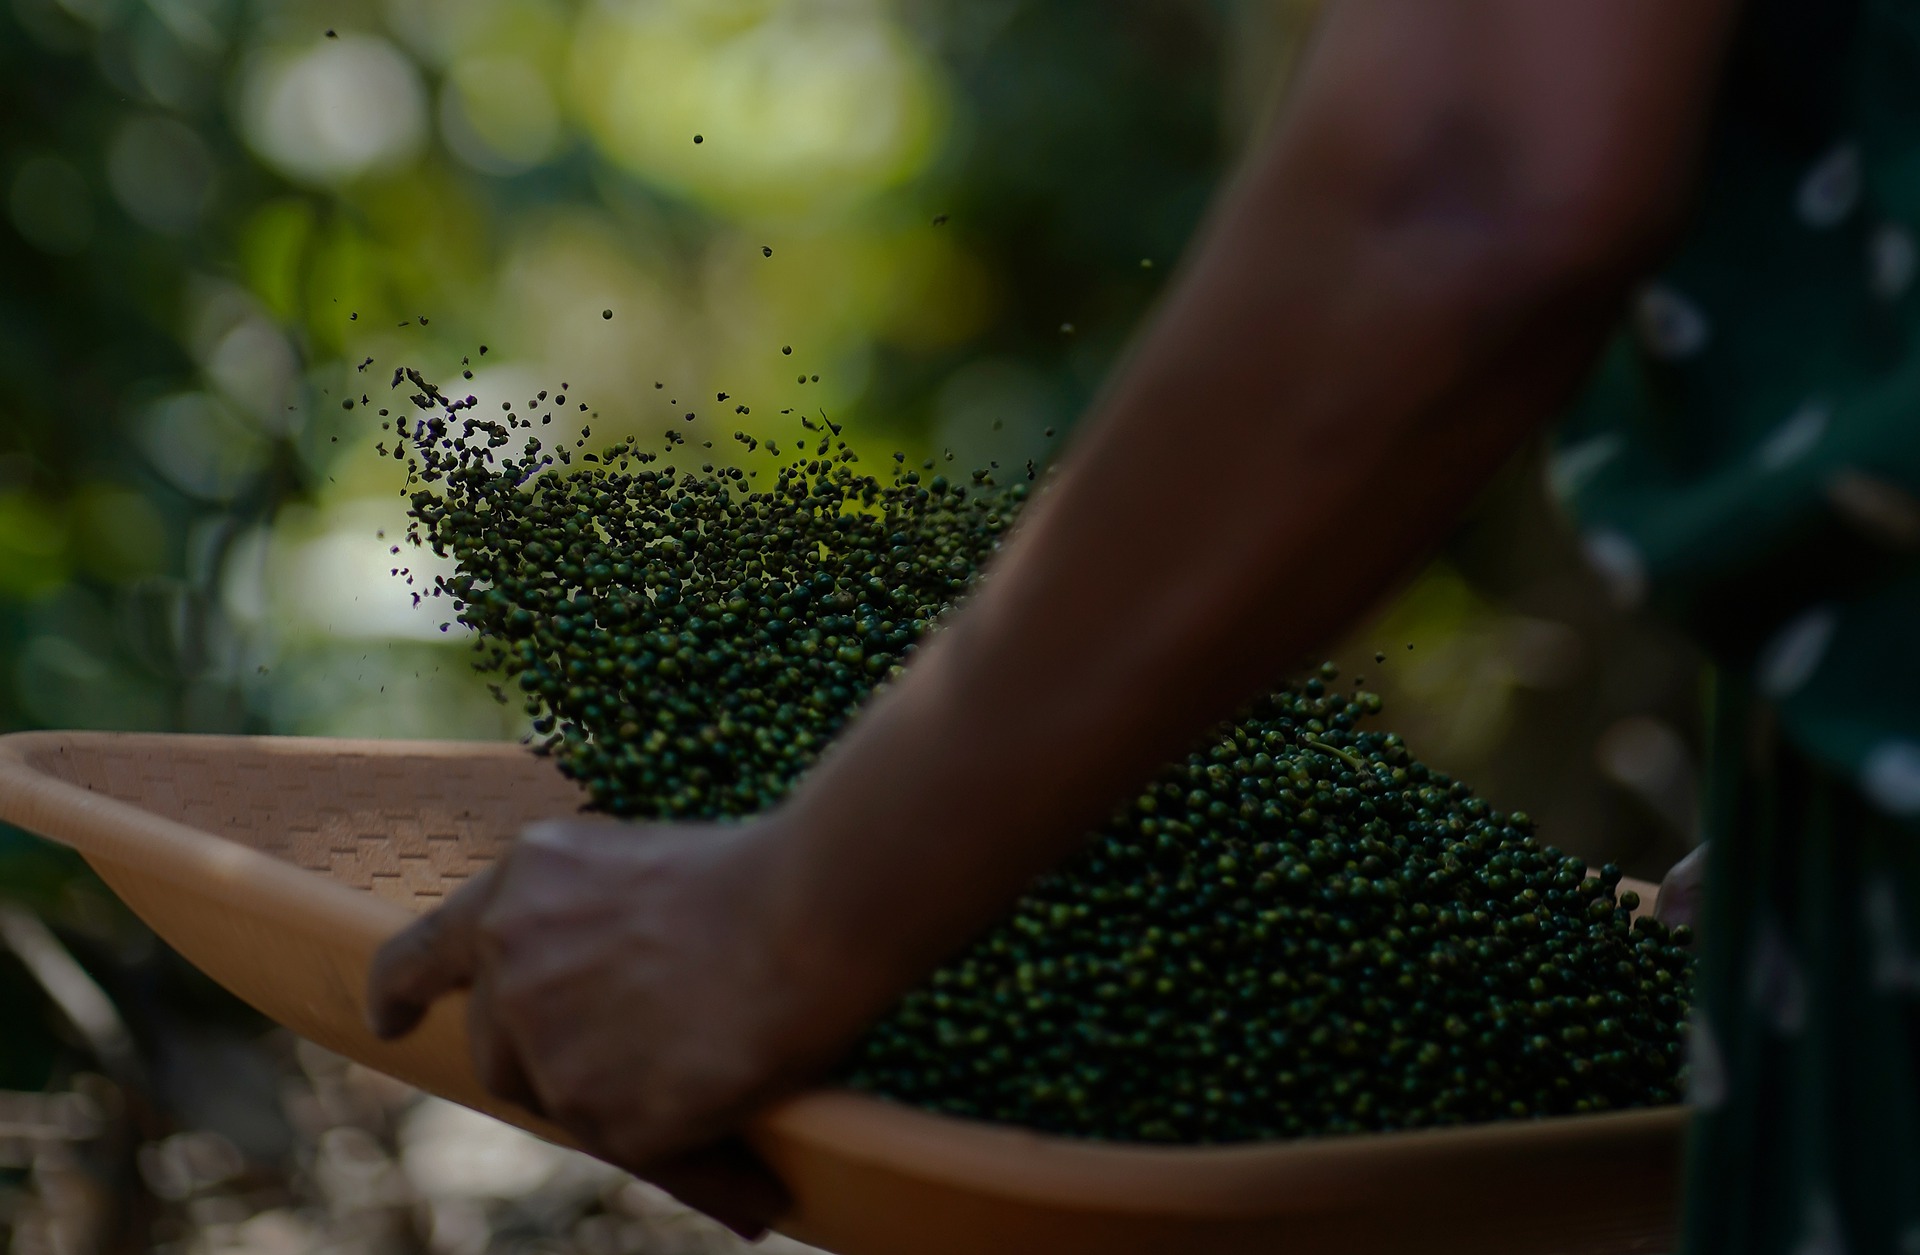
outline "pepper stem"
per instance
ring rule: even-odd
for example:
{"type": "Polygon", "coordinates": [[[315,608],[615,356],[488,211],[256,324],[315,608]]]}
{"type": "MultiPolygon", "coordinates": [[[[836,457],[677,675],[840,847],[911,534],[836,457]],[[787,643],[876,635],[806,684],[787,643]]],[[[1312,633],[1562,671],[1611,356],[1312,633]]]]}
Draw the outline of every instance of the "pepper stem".
{"type": "Polygon", "coordinates": [[[1303,738],[1303,743],[1310,748],[1342,759],[1358,773],[1368,774],[1368,764],[1357,756],[1349,752],[1310,738],[1303,738]]]}

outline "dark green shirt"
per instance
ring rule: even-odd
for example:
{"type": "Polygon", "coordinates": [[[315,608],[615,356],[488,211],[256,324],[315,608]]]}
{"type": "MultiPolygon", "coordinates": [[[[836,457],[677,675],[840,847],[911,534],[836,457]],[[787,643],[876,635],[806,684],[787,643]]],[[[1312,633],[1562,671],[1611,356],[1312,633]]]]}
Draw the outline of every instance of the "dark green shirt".
{"type": "Polygon", "coordinates": [[[1777,709],[1789,740],[1847,777],[1888,814],[1920,821],[1920,284],[1920,4],[1905,0],[1756,0],[1735,46],[1691,225],[1671,263],[1636,295],[1630,326],[1610,352],[1588,397],[1566,424],[1554,471],[1555,485],[1580,521],[1587,553],[1623,605],[1649,600],[1683,619],[1733,677],[1746,677],[1777,709]]]}
{"type": "Polygon", "coordinates": [[[1699,1113],[1689,1151],[1687,1255],[1920,1255],[1920,282],[1920,0],[1750,0],[1730,61],[1693,216],[1672,261],[1636,295],[1630,321],[1565,430],[1554,465],[1554,485],[1579,521],[1587,554],[1623,605],[1651,603],[1683,620],[1719,662],[1704,833],[1713,842],[1697,999],[1689,1041],[1690,1097],[1699,1113]]]}

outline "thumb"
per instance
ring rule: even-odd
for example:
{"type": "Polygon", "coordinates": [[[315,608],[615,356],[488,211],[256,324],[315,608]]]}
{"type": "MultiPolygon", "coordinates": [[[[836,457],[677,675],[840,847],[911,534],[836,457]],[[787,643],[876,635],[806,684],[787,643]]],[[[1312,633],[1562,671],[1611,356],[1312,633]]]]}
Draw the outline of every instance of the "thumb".
{"type": "Polygon", "coordinates": [[[434,1002],[451,991],[469,986],[473,978],[479,918],[492,896],[496,880],[491,868],[462,886],[438,909],[416,920],[381,946],[370,966],[367,982],[367,1016],[370,1027],[377,1037],[388,1040],[411,1033],[434,1002]]]}

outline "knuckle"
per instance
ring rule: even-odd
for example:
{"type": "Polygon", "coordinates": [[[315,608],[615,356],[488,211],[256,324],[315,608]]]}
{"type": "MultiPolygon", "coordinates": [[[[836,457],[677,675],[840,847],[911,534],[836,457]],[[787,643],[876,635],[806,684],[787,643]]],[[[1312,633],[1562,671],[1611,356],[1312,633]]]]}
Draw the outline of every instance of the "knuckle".
{"type": "Polygon", "coordinates": [[[443,922],[437,912],[418,918],[382,945],[376,959],[392,967],[397,967],[418,961],[435,949],[443,929],[443,922]]]}
{"type": "Polygon", "coordinates": [[[475,929],[487,949],[503,959],[515,955],[539,929],[539,921],[535,918],[523,894],[516,892],[503,892],[496,895],[475,921],[475,929]]]}
{"type": "Polygon", "coordinates": [[[527,860],[538,860],[542,863],[562,863],[577,860],[582,842],[578,821],[550,820],[536,823],[524,829],[514,847],[515,851],[527,860]]]}
{"type": "Polygon", "coordinates": [[[609,842],[627,836],[632,826],[600,817],[584,817],[575,819],[539,821],[524,828],[514,847],[545,864],[563,867],[587,866],[604,855],[609,842]]]}
{"type": "Polygon", "coordinates": [[[421,927],[429,921],[423,920],[384,943],[376,952],[369,968],[369,986],[378,994],[389,996],[405,995],[423,982],[429,974],[432,957],[436,950],[434,931],[421,927]]]}
{"type": "Polygon", "coordinates": [[[522,828],[517,846],[524,849],[544,849],[563,841],[570,821],[559,819],[548,819],[531,822],[522,828]]]}
{"type": "Polygon", "coordinates": [[[476,918],[474,926],[476,936],[483,944],[482,948],[487,951],[498,953],[507,949],[516,931],[515,914],[505,902],[497,901],[476,918]]]}

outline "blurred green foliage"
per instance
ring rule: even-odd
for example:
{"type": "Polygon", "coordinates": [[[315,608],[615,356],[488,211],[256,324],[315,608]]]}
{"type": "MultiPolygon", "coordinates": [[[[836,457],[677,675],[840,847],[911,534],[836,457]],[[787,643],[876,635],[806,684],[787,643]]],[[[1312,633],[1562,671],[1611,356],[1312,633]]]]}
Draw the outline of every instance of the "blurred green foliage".
{"type": "MultiPolygon", "coordinates": [[[[391,368],[408,361],[453,384],[467,362],[489,400],[569,383],[601,433],[658,437],[667,423],[724,451],[736,426],[771,436],[787,407],[829,408],[876,457],[896,446],[975,459],[1044,457],[1089,395],[1193,227],[1226,154],[1216,87],[1223,13],[1176,0],[1071,3],[424,0],[319,5],[228,0],[0,0],[0,726],[495,737],[518,735],[523,716],[495,704],[435,615],[415,612],[384,533],[401,528],[398,468],[373,453],[391,368]],[[752,413],[702,403],[724,390],[752,413]]],[[[135,1018],[188,1016],[205,989],[168,963],[65,853],[0,828],[0,892],[53,920],[111,986],[173,990],[135,1018]]],[[[0,952],[0,1088],[46,1081],[66,1040],[23,970],[0,952]]]]}
{"type": "MultiPolygon", "coordinates": [[[[863,452],[1017,464],[1053,454],[1161,288],[1234,152],[1270,109],[1311,0],[310,0],[0,0],[0,726],[513,737],[523,717],[493,701],[430,606],[415,609],[391,548],[403,524],[397,467],[374,451],[393,366],[408,362],[491,403],[564,386],[587,407],[562,421],[656,441],[670,426],[724,461],[735,429],[782,438],[798,412],[829,411],[863,452]]],[[[1575,567],[1528,468],[1520,467],[1421,580],[1341,655],[1388,693],[1390,717],[1433,760],[1541,817],[1564,845],[1663,860],[1685,843],[1694,664],[1660,629],[1614,616],[1575,567]]]]}
{"type": "Polygon", "coordinates": [[[657,437],[682,412],[704,411],[686,435],[775,434],[784,408],[829,408],[865,444],[975,459],[1043,457],[1089,396],[1197,220],[1225,157],[1218,91],[1224,12],[1191,3],[551,3],[526,0],[258,6],[220,0],[16,0],[0,14],[0,175],[7,213],[0,254],[0,724],[170,729],[507,735],[514,721],[485,707],[435,623],[414,613],[379,534],[398,521],[397,477],[370,452],[379,433],[363,407],[403,360],[448,379],[467,365],[487,398],[569,383],[604,433],[657,437]],[[697,404],[724,391],[750,415],[697,404]]]}

